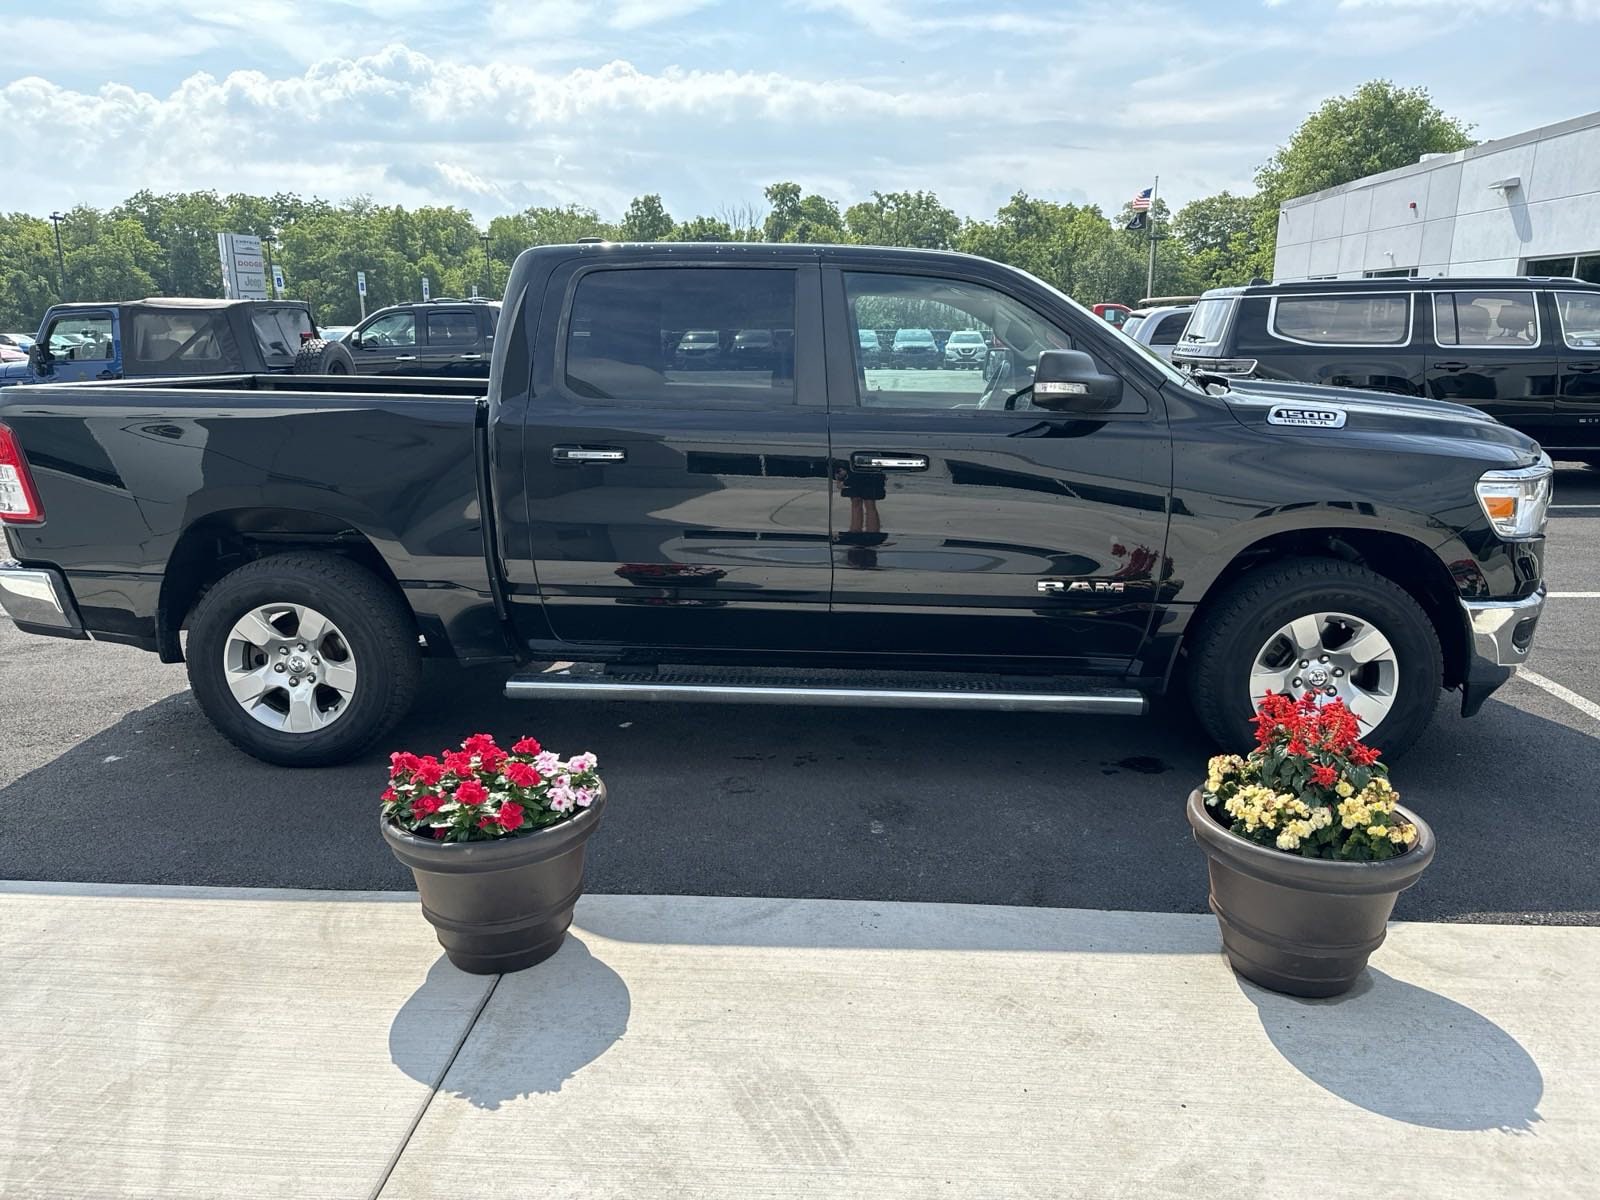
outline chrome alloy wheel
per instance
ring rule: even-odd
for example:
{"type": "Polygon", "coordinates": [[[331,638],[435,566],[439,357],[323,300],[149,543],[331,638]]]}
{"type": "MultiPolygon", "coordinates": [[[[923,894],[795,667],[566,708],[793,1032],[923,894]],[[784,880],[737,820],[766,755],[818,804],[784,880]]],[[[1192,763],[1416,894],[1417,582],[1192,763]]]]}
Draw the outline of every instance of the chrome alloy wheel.
{"type": "Polygon", "coordinates": [[[1360,719],[1364,733],[1375,729],[1392,710],[1398,690],[1399,662],[1389,639],[1372,623],[1345,613],[1323,612],[1297,617],[1268,638],[1252,662],[1249,685],[1252,703],[1257,706],[1268,691],[1300,696],[1313,691],[1324,704],[1340,699],[1360,719]]]}
{"type": "Polygon", "coordinates": [[[305,734],[323,730],[347,712],[357,687],[358,669],[347,639],[322,613],[303,605],[283,603],[259,606],[236,621],[224,646],[224,675],[227,686],[240,706],[261,724],[286,733],[305,734]]]}

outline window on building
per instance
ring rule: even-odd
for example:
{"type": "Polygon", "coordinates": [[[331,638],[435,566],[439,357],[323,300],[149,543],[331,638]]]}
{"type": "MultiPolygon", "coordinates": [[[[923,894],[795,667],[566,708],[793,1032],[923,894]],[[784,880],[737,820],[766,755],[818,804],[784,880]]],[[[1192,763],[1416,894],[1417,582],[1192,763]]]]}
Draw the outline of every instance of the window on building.
{"type": "Polygon", "coordinates": [[[1510,348],[1531,348],[1538,345],[1540,339],[1537,303],[1533,292],[1472,290],[1434,293],[1435,337],[1440,346],[1510,348]]]}
{"type": "Polygon", "coordinates": [[[1523,273],[1528,275],[1573,278],[1592,283],[1600,283],[1600,252],[1591,254],[1524,260],[1523,273]]]}
{"type": "Polygon", "coordinates": [[[1410,295],[1391,293],[1358,293],[1345,295],[1280,296],[1273,301],[1271,332],[1284,340],[1317,344],[1372,345],[1404,345],[1410,338],[1410,295]]]}
{"type": "Polygon", "coordinates": [[[794,359],[795,272],[781,269],[683,268],[602,269],[583,276],[574,295],[566,350],[565,385],[579,397],[664,402],[719,400],[787,405],[795,400],[794,359]]]}
{"type": "Polygon", "coordinates": [[[1363,278],[1415,278],[1418,274],[1418,268],[1413,267],[1409,268],[1395,268],[1364,271],[1363,278]]]}
{"type": "Polygon", "coordinates": [[[1569,347],[1587,349],[1600,349],[1600,294],[1589,292],[1560,292],[1555,295],[1564,338],[1569,347]]]}

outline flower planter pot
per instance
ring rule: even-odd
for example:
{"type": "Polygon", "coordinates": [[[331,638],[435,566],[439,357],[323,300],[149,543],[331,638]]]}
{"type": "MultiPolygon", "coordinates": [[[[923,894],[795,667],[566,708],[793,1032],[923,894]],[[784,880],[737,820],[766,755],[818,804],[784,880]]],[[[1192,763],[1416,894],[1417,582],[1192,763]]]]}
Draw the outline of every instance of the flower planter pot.
{"type": "Polygon", "coordinates": [[[1330,997],[1351,989],[1373,952],[1385,939],[1387,923],[1399,892],[1412,885],[1435,856],[1435,838],[1429,826],[1412,812],[1398,807],[1396,813],[1417,827],[1417,841],[1400,856],[1379,862],[1349,862],[1309,859],[1249,842],[1217,822],[1198,789],[1190,794],[1186,811],[1195,839],[1209,859],[1210,906],[1218,919],[1227,956],[1237,974],[1272,990],[1303,997],[1330,997]]]}
{"type": "Polygon", "coordinates": [[[582,892],[586,843],[600,822],[607,796],[602,784],[592,805],[573,819],[527,834],[486,841],[444,843],[406,833],[385,819],[379,819],[383,836],[398,859],[412,871],[426,916],[451,962],[466,972],[485,974],[517,971],[537,964],[558,951],[571,922],[575,904],[582,892]]]}

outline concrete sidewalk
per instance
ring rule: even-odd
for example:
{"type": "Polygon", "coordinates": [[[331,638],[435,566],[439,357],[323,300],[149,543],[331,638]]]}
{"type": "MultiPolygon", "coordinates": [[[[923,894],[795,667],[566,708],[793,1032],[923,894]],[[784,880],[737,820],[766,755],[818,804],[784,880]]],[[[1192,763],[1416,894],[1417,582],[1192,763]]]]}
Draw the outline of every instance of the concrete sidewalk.
{"type": "Polygon", "coordinates": [[[1600,931],[1579,928],[1397,924],[1357,993],[1338,1001],[1295,1002],[1240,983],[1223,963],[1211,917],[865,902],[594,896],[582,901],[573,937],[550,963],[500,980],[467,977],[446,964],[410,894],[308,893],[7,883],[0,894],[0,1197],[172,1197],[1049,1197],[1593,1197],[1600,1189],[1600,931]]]}

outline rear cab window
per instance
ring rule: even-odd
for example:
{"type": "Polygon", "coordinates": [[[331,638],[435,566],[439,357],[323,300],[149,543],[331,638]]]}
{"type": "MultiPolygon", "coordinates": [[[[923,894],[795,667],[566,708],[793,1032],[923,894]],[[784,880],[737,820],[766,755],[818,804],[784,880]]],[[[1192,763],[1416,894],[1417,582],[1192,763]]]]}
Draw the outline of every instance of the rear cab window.
{"type": "Polygon", "coordinates": [[[694,405],[708,401],[771,405],[793,405],[796,397],[793,339],[796,305],[797,272],[786,268],[637,267],[593,269],[579,277],[572,294],[562,368],[565,389],[580,399],[694,405]],[[770,353],[744,354],[730,352],[739,330],[764,330],[770,353]]]}
{"type": "Polygon", "coordinates": [[[1189,313],[1176,313],[1165,316],[1150,337],[1151,344],[1160,346],[1177,345],[1189,322],[1189,313]]]}
{"type": "Polygon", "coordinates": [[[268,367],[281,367],[292,365],[302,346],[314,331],[308,310],[289,307],[279,308],[257,308],[252,313],[252,323],[264,362],[268,367]]]}
{"type": "Polygon", "coordinates": [[[1409,293],[1353,293],[1342,294],[1281,295],[1273,298],[1269,319],[1269,333],[1281,340],[1303,344],[1337,346],[1404,346],[1410,342],[1412,297],[1409,293]]]}
{"type": "Polygon", "coordinates": [[[129,309],[125,323],[126,360],[125,369],[128,374],[205,374],[242,372],[245,366],[231,327],[228,312],[222,308],[134,308],[129,309]]]}

